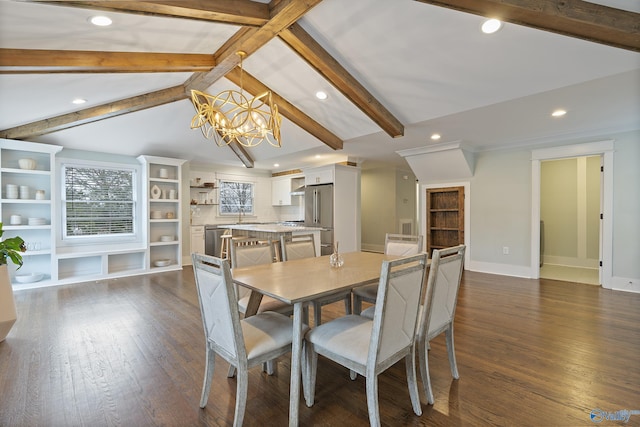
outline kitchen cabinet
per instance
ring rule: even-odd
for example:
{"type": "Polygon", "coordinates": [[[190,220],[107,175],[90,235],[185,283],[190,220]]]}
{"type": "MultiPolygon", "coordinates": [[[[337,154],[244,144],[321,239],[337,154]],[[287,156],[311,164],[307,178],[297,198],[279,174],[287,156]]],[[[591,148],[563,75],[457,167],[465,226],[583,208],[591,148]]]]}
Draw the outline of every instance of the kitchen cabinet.
{"type": "Polygon", "coordinates": [[[197,226],[191,226],[190,243],[191,253],[196,253],[205,254],[205,228],[202,224],[197,226]]]}
{"type": "Polygon", "coordinates": [[[143,166],[145,180],[147,187],[143,194],[144,198],[143,213],[147,227],[146,236],[149,254],[147,267],[152,271],[174,270],[182,268],[182,225],[182,206],[180,194],[181,188],[182,165],[186,160],[159,157],[142,155],[137,158],[143,166]]]}
{"type": "Polygon", "coordinates": [[[3,239],[19,236],[24,240],[28,250],[22,254],[24,264],[18,272],[21,275],[42,275],[42,279],[32,283],[16,283],[16,267],[12,262],[8,264],[10,275],[15,289],[23,289],[35,286],[45,286],[55,280],[53,265],[55,243],[53,225],[56,217],[52,203],[53,185],[53,174],[55,154],[63,149],[55,145],[0,139],[0,186],[2,190],[2,197],[0,201],[0,217],[3,224],[3,239]],[[20,159],[33,159],[31,166],[24,163],[20,164],[20,159]]]}
{"type": "Polygon", "coordinates": [[[334,183],[334,179],[335,165],[331,165],[327,166],[315,168],[304,169],[305,185],[314,185],[323,184],[334,183]]]}
{"type": "Polygon", "coordinates": [[[271,179],[271,190],[272,206],[289,206],[292,204],[292,200],[291,191],[292,181],[291,177],[275,177],[271,179]]]}

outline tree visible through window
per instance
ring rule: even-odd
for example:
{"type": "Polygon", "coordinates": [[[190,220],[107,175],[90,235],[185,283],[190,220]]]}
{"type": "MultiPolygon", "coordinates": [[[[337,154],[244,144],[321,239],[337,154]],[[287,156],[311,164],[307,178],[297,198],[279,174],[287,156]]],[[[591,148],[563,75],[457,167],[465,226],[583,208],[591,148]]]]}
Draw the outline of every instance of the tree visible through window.
{"type": "Polygon", "coordinates": [[[76,166],[64,166],[64,173],[64,237],[96,236],[115,236],[132,235],[134,231],[135,194],[134,190],[135,176],[135,171],[130,169],[76,166]]]}
{"type": "Polygon", "coordinates": [[[239,219],[241,219],[243,215],[253,215],[254,211],[253,202],[254,184],[249,182],[221,181],[219,191],[219,209],[221,215],[238,215],[239,219]]]}

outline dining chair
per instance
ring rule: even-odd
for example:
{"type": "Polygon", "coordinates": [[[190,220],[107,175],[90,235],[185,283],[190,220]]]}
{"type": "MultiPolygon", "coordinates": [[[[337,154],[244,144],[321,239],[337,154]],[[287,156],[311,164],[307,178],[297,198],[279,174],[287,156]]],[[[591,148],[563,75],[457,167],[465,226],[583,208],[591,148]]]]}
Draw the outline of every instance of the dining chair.
{"type": "MultiPolygon", "coordinates": [[[[286,236],[281,236],[282,261],[294,260],[298,259],[316,257],[316,249],[314,235],[309,233],[308,235],[286,236]]],[[[351,290],[339,293],[325,296],[311,302],[314,309],[314,325],[318,327],[321,323],[321,314],[322,306],[339,301],[344,300],[345,314],[351,314],[351,290]]]]}
{"type": "MultiPolygon", "coordinates": [[[[390,255],[407,256],[416,254],[422,251],[423,235],[408,235],[387,233],[385,237],[384,253],[390,255]]],[[[362,310],[362,302],[365,301],[373,304],[376,302],[377,290],[378,284],[374,284],[364,285],[353,289],[353,314],[360,314],[362,310]]]]}
{"type": "MultiPolygon", "coordinates": [[[[233,426],[242,426],[245,411],[248,385],[248,369],[274,359],[291,351],[293,332],[293,322],[289,317],[273,312],[265,312],[241,320],[238,308],[237,296],[234,287],[228,260],[195,253],[192,256],[194,273],[206,341],[206,361],[203,386],[199,406],[203,409],[207,403],[214,371],[216,354],[233,366],[237,372],[236,400],[233,426]]],[[[305,333],[307,327],[303,325],[305,333]]]]}
{"type": "Polygon", "coordinates": [[[366,390],[369,418],[371,426],[380,426],[378,398],[378,375],[397,362],[404,358],[409,391],[414,414],[422,415],[416,376],[415,355],[415,341],[418,324],[418,314],[427,261],[426,253],[382,262],[374,318],[370,319],[357,315],[349,315],[335,319],[312,329],[305,335],[303,385],[306,403],[310,408],[314,403],[318,354],[342,365],[354,372],[366,377],[366,390]]]}
{"type": "MultiPolygon", "coordinates": [[[[273,244],[269,241],[264,241],[250,238],[246,238],[241,240],[231,240],[231,265],[235,268],[249,267],[274,262],[273,244]]],[[[269,296],[263,296],[258,310],[258,314],[265,311],[275,311],[282,314],[289,315],[293,315],[293,306],[289,305],[269,296]]],[[[240,312],[245,315],[251,291],[244,287],[235,285],[238,297],[238,303],[240,312]]]]}
{"type": "MultiPolygon", "coordinates": [[[[454,330],[453,325],[458,293],[463,271],[464,254],[466,249],[465,244],[454,247],[433,251],[424,299],[424,303],[420,309],[420,319],[417,339],[420,371],[426,397],[430,404],[435,403],[431,385],[428,364],[429,341],[445,331],[447,349],[451,372],[454,379],[459,379],[454,344],[454,330]]],[[[369,307],[360,314],[371,319],[374,315],[373,307],[369,307]]]]}

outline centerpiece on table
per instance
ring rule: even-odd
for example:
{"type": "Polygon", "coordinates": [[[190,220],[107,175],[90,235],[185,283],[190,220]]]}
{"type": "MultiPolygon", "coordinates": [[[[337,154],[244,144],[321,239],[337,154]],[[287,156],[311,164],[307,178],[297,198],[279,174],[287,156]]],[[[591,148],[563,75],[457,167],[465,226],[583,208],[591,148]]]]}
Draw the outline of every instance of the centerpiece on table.
{"type": "MultiPolygon", "coordinates": [[[[23,238],[17,237],[8,238],[0,241],[0,342],[4,341],[16,320],[17,316],[12,287],[7,264],[11,261],[20,268],[23,264],[21,253],[27,251],[23,238]]],[[[0,221],[0,239],[2,238],[3,232],[3,227],[0,221]]]]}

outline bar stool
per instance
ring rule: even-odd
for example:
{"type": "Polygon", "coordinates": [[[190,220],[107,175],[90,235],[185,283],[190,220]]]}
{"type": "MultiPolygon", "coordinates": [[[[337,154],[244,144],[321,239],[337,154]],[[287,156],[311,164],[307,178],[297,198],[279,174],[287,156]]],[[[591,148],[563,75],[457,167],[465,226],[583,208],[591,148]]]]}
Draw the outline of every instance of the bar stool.
{"type": "Polygon", "coordinates": [[[220,238],[221,238],[221,243],[220,258],[225,259],[229,259],[230,257],[230,240],[232,237],[232,231],[229,229],[227,229],[220,238]]]}

